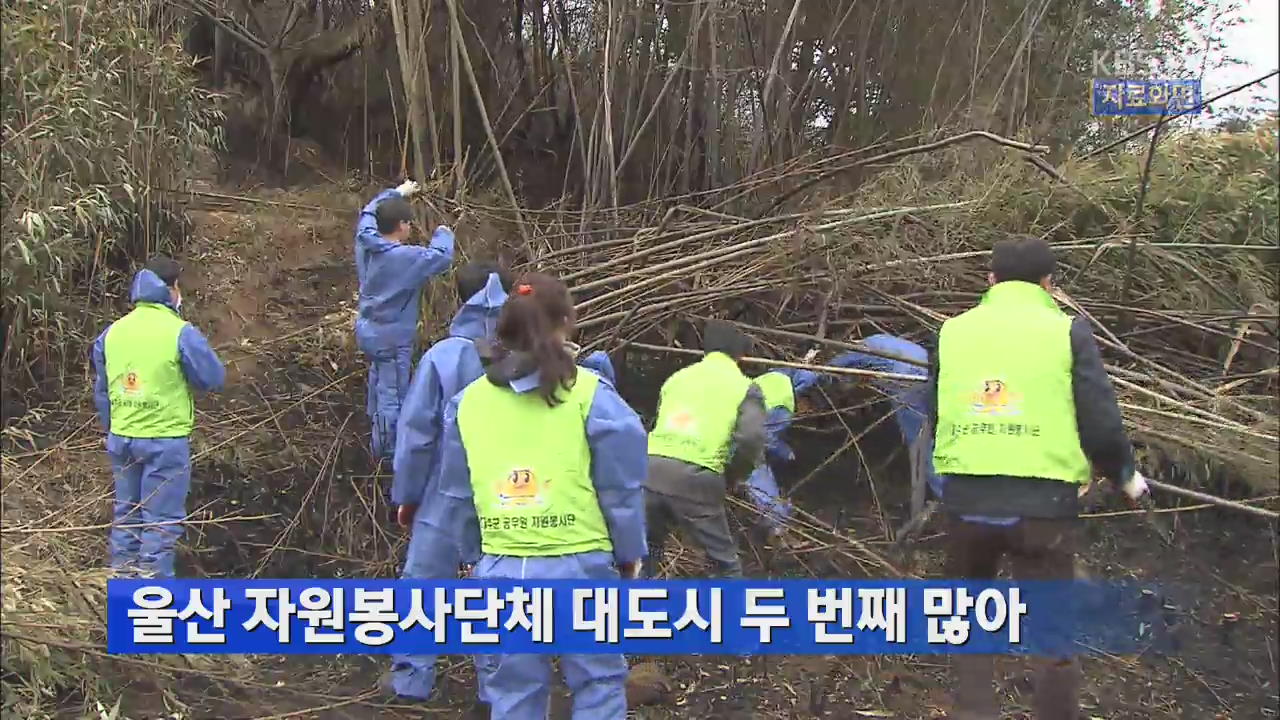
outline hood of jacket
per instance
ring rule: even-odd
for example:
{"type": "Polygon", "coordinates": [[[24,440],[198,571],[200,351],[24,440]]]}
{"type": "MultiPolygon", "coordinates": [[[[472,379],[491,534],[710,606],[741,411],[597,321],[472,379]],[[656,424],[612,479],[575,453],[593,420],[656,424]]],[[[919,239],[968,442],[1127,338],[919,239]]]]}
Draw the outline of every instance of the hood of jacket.
{"type": "Polygon", "coordinates": [[[361,233],[357,234],[356,238],[357,246],[360,249],[370,253],[381,253],[391,249],[399,245],[399,243],[386,237],[377,231],[361,233]]]}
{"type": "Polygon", "coordinates": [[[502,286],[498,274],[491,272],[484,287],[468,298],[453,319],[450,328],[450,335],[476,340],[492,336],[496,328],[498,316],[508,296],[502,286]]]}
{"type": "Polygon", "coordinates": [[[178,310],[174,306],[169,288],[160,277],[147,268],[137,272],[132,282],[130,299],[132,303],[148,303],[161,304],[171,309],[178,310]]]}
{"type": "MultiPolygon", "coordinates": [[[[493,383],[507,388],[515,381],[535,376],[538,371],[536,360],[530,352],[508,350],[489,338],[476,340],[476,348],[485,371],[485,376],[493,383]]],[[[578,346],[570,342],[565,342],[565,349],[571,356],[576,358],[578,346]]]]}
{"type": "Polygon", "coordinates": [[[503,387],[509,387],[511,382],[531,375],[537,372],[537,363],[532,354],[524,351],[510,351],[489,337],[476,340],[476,349],[486,376],[490,382],[503,387]]]}

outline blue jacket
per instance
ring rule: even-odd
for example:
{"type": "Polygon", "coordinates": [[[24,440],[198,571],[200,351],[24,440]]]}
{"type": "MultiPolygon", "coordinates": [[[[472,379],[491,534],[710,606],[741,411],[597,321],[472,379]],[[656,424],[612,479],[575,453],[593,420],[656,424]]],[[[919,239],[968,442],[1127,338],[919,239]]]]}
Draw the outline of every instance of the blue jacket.
{"type": "MultiPolygon", "coordinates": [[[[212,392],[221,390],[225,382],[225,367],[203,334],[192,325],[188,323],[180,332],[178,340],[180,366],[188,385],[199,392],[212,392]]],[[[95,370],[94,401],[103,429],[110,433],[111,422],[108,382],[106,371],[105,341],[111,325],[96,338],[92,347],[91,358],[95,370]]],[[[152,271],[143,269],[135,275],[131,288],[131,302],[135,304],[142,302],[161,304],[177,311],[171,299],[169,287],[152,271]]]]}
{"type": "MultiPolygon", "coordinates": [[[[591,475],[598,501],[613,543],[615,560],[620,563],[630,562],[647,556],[643,485],[647,472],[647,435],[637,414],[618,394],[610,382],[602,377],[587,416],[585,428],[592,460],[591,475]]],[[[451,398],[445,412],[445,433],[443,455],[430,501],[424,504],[433,524],[446,528],[459,543],[463,562],[474,563],[482,555],[480,531],[466,455],[457,423],[457,412],[461,394],[451,398]]],[[[537,390],[539,378],[536,373],[510,381],[511,390],[521,393],[537,390]]]]}
{"type": "Polygon", "coordinates": [[[616,378],[614,369],[610,358],[606,352],[597,350],[591,353],[579,361],[580,366],[587,368],[608,381],[612,385],[616,386],[616,378]]]}
{"type": "MultiPolygon", "coordinates": [[[[829,363],[834,366],[927,377],[928,352],[920,345],[896,336],[885,334],[878,334],[864,339],[863,344],[869,349],[916,361],[921,365],[859,352],[847,352],[835,358],[829,363]]],[[[905,441],[910,444],[919,435],[925,421],[927,410],[927,389],[925,382],[898,381],[886,379],[875,379],[873,384],[888,395],[895,410],[895,417],[905,441]]]]}
{"type": "Polygon", "coordinates": [[[392,502],[397,505],[421,505],[428,481],[433,476],[438,463],[445,405],[455,395],[485,373],[473,341],[492,335],[507,295],[497,274],[490,274],[486,286],[468,299],[452,320],[448,337],[438,342],[423,354],[404,402],[398,422],[393,468],[392,502]]]}
{"type": "MultiPolygon", "coordinates": [[[[874,384],[889,395],[901,433],[906,443],[913,444],[923,429],[929,413],[929,387],[928,383],[876,379],[874,384]]],[[[831,360],[832,365],[923,377],[930,376],[927,367],[864,353],[850,352],[831,360]]],[[[865,339],[863,343],[870,349],[894,355],[921,363],[928,363],[928,353],[921,345],[887,334],[878,334],[865,339]]],[[[930,451],[926,456],[930,463],[926,471],[927,482],[934,495],[941,498],[946,479],[933,470],[930,451]]],[[[963,520],[999,525],[1011,525],[1017,518],[964,515],[963,520]]]]}
{"type": "Polygon", "coordinates": [[[398,347],[410,347],[415,344],[421,291],[428,279],[447,270],[452,262],[454,250],[454,234],[442,225],[434,231],[429,247],[404,244],[386,238],[378,231],[375,212],[379,202],[399,195],[393,188],[382,192],[366,205],[361,212],[355,234],[355,260],[359,285],[359,306],[355,330],[358,348],[369,354],[398,347]]]}

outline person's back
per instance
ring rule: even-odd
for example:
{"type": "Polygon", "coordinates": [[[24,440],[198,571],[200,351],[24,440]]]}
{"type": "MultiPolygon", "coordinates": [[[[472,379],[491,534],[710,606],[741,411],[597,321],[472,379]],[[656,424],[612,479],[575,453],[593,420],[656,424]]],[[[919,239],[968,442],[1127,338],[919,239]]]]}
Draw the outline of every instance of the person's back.
{"type": "Polygon", "coordinates": [[[402,402],[409,388],[413,354],[416,346],[421,291],[429,279],[447,270],[454,257],[454,233],[443,225],[436,228],[427,247],[407,244],[412,232],[412,210],[404,198],[417,192],[418,185],[410,180],[397,188],[383,191],[362,209],[355,232],[354,253],[359,287],[357,316],[355,327],[357,346],[369,361],[367,410],[371,425],[371,446],[375,458],[393,459],[398,420],[402,402]]]}
{"type": "MultiPolygon", "coordinates": [[[[457,269],[456,292],[463,303],[450,325],[449,335],[429,348],[420,360],[400,414],[393,466],[392,503],[397,506],[397,524],[412,532],[401,577],[408,579],[448,578],[455,576],[462,557],[437,519],[427,513],[418,513],[439,465],[445,407],[451,398],[485,373],[475,344],[492,334],[511,285],[510,275],[494,263],[474,262],[457,269]]],[[[435,655],[395,655],[386,681],[392,694],[411,699],[427,699],[435,686],[435,655]]],[[[482,663],[477,671],[483,673],[487,669],[482,663]]]]}
{"type": "Polygon", "coordinates": [[[661,388],[657,418],[648,439],[649,473],[645,483],[652,572],[658,569],[666,538],[673,526],[679,524],[702,546],[718,573],[727,576],[741,576],[736,543],[729,530],[724,504],[728,489],[743,482],[761,458],[765,439],[763,393],[739,369],[737,361],[746,354],[750,341],[730,323],[708,322],[704,332],[704,359],[673,374],[661,388]]]}
{"type": "Polygon", "coordinates": [[[177,314],[182,300],[177,281],[181,268],[169,258],[157,257],[135,276],[130,293],[135,309],[109,326],[95,341],[91,355],[95,371],[94,398],[100,420],[108,435],[106,446],[115,481],[114,519],[110,539],[112,566],[120,572],[170,578],[174,573],[174,547],[181,534],[191,476],[189,437],[194,425],[193,390],[209,392],[219,390],[225,381],[225,368],[202,334],[177,314]]]}
{"type": "MultiPolygon", "coordinates": [[[[912,381],[892,379],[874,379],[873,385],[888,397],[898,427],[909,457],[913,480],[920,478],[936,496],[941,497],[941,481],[933,470],[931,461],[920,461],[932,456],[932,440],[930,435],[921,440],[929,407],[926,382],[929,363],[928,351],[919,344],[888,333],[878,333],[863,339],[861,343],[869,352],[852,351],[840,354],[830,361],[829,365],[920,377],[923,381],[912,381]]],[[[924,502],[924,487],[913,487],[912,514],[918,513],[924,502]]]]}
{"type": "MultiPolygon", "coordinates": [[[[634,578],[644,554],[643,480],[646,463],[644,430],[636,413],[621,399],[608,381],[575,365],[566,343],[573,316],[568,290],[555,279],[533,273],[519,280],[501,315],[495,340],[478,343],[486,373],[451,400],[445,412],[445,443],[438,483],[422,511],[442,519],[477,578],[614,580],[622,573],[634,578]]],[[[493,716],[515,720],[543,720],[548,714],[552,677],[550,657],[539,655],[502,655],[481,682],[493,716]]],[[[626,717],[626,659],[620,654],[561,655],[560,663],[573,696],[573,720],[619,719],[626,717]]]]}
{"type": "Polygon", "coordinates": [[[738,406],[751,388],[750,381],[741,372],[733,358],[721,352],[712,352],[697,363],[677,371],[665,382],[660,390],[658,415],[649,437],[649,454],[681,461],[698,466],[715,473],[723,473],[728,462],[732,434],[737,421],[738,406]]]}
{"type": "MultiPolygon", "coordinates": [[[[1071,580],[1074,576],[1078,492],[1096,473],[1125,488],[1135,486],[1132,452],[1111,385],[1087,321],[1061,312],[1049,291],[1055,264],[1051,248],[1042,239],[1024,238],[998,244],[992,255],[991,287],[978,306],[942,324],[928,395],[934,440],[933,465],[943,479],[943,503],[948,516],[946,576],[959,579],[991,579],[997,575],[1002,557],[1010,556],[1015,580],[1071,580]]],[[[1075,659],[1041,659],[1034,704],[1036,718],[1075,718],[1079,712],[1080,668],[1075,659]]],[[[996,717],[1000,712],[991,684],[993,668],[990,656],[970,656],[956,659],[958,718],[996,717]]]]}

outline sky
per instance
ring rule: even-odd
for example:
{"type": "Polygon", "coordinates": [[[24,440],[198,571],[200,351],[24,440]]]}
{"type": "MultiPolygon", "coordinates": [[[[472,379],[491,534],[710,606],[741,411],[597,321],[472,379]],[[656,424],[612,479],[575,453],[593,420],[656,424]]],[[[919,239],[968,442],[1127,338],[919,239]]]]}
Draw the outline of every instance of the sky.
{"type": "MultiPolygon", "coordinates": [[[[1280,67],[1280,0],[1243,0],[1238,16],[1243,22],[1224,31],[1225,55],[1241,60],[1241,64],[1208,71],[1202,83],[1203,96],[1207,98],[1253,79],[1280,67]]],[[[1231,105],[1248,105],[1275,111],[1280,105],[1280,78],[1273,77],[1266,83],[1232,97],[1231,105]],[[1260,100],[1255,101],[1253,95],[1263,95],[1260,100]]]]}

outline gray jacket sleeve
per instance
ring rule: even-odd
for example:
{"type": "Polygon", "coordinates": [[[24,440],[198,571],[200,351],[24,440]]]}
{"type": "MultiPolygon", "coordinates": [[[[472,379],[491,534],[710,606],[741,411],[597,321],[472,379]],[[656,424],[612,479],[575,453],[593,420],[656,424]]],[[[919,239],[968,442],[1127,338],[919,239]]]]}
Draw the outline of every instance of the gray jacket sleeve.
{"type": "Polygon", "coordinates": [[[752,384],[739,407],[737,420],[729,446],[729,459],[724,472],[727,484],[731,487],[746,480],[757,465],[762,461],[766,439],[765,421],[766,417],[763,395],[758,386],[752,384]]]}
{"type": "Polygon", "coordinates": [[[1134,462],[1132,446],[1123,425],[1122,414],[1091,328],[1084,317],[1076,317],[1073,321],[1070,333],[1073,360],[1072,380],[1078,432],[1082,449],[1093,466],[1095,472],[1116,483],[1123,483],[1133,471],[1134,462]]]}

